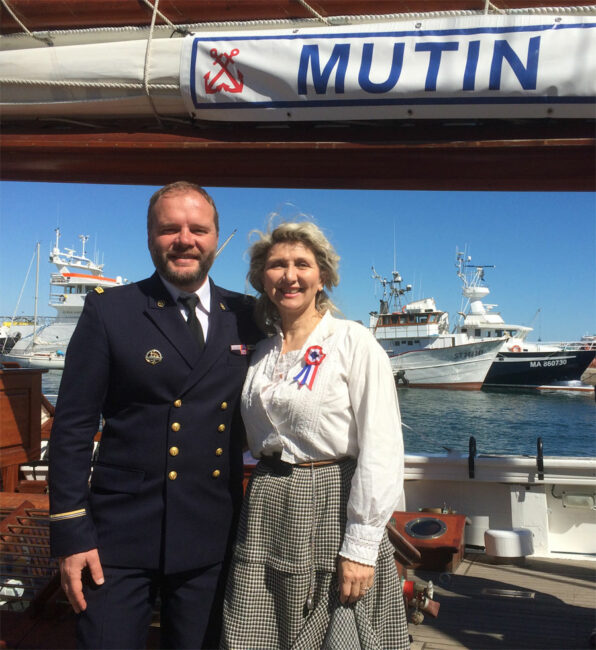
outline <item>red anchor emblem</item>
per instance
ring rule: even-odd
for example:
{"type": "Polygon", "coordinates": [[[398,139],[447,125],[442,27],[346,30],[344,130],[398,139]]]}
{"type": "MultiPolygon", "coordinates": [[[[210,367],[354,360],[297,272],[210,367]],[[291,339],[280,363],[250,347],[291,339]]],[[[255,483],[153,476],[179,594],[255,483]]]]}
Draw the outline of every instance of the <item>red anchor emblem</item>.
{"type": "Polygon", "coordinates": [[[239,54],[239,49],[234,49],[229,53],[218,54],[217,50],[214,48],[209,51],[211,56],[214,60],[212,65],[220,65],[220,70],[210,79],[211,72],[207,72],[204,76],[205,84],[205,90],[207,94],[214,94],[221,91],[225,91],[231,93],[238,93],[242,92],[244,86],[242,73],[237,70],[237,79],[233,74],[228,67],[234,62],[234,58],[239,54]]]}

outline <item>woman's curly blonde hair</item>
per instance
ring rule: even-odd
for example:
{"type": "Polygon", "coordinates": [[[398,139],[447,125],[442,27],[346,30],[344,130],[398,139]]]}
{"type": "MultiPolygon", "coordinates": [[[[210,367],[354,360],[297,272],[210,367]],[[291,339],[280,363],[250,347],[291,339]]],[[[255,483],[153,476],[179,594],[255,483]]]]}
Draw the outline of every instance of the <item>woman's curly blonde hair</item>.
{"type": "MultiPolygon", "coordinates": [[[[249,249],[250,263],[247,278],[250,283],[259,294],[255,309],[255,316],[259,324],[265,331],[270,333],[275,331],[275,325],[281,320],[278,311],[265,292],[263,281],[266,262],[271,248],[276,244],[283,243],[300,243],[312,251],[319,268],[323,286],[330,291],[339,283],[338,265],[340,258],[333,247],[318,226],[311,222],[304,221],[300,222],[285,222],[278,225],[272,230],[265,232],[255,230],[250,234],[255,234],[258,238],[249,249]]],[[[324,290],[317,293],[315,307],[322,314],[329,310],[338,311],[327,294],[324,290]]]]}

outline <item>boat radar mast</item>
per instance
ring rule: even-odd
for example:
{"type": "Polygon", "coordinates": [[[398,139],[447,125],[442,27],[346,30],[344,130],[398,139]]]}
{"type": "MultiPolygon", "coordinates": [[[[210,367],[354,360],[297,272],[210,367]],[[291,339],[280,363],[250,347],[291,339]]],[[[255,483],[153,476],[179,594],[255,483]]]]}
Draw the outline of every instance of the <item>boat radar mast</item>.
{"type": "Polygon", "coordinates": [[[372,270],[372,278],[379,281],[383,288],[383,294],[380,300],[380,314],[387,314],[391,308],[395,311],[401,309],[401,297],[406,293],[412,290],[412,285],[408,284],[402,289],[402,277],[398,271],[393,270],[391,281],[383,277],[378,274],[373,265],[372,270]]]}
{"type": "Polygon", "coordinates": [[[459,321],[458,325],[454,326],[454,331],[463,324],[466,314],[468,313],[474,316],[485,316],[498,305],[494,304],[488,304],[483,302],[490,292],[489,288],[485,285],[485,268],[495,268],[495,265],[480,265],[471,263],[472,259],[470,255],[456,249],[456,262],[457,274],[462,282],[462,304],[459,313],[459,321]]]}
{"type": "Polygon", "coordinates": [[[86,243],[89,239],[89,235],[81,235],[83,234],[79,235],[78,236],[82,243],[82,250],[81,257],[84,258],[86,257],[86,249],[85,251],[86,243]]]}
{"type": "Polygon", "coordinates": [[[477,286],[484,281],[484,268],[495,268],[495,265],[483,265],[471,264],[472,257],[456,249],[456,267],[458,268],[457,275],[462,281],[465,288],[477,286]],[[465,269],[475,269],[474,274],[466,273],[465,269]]]}

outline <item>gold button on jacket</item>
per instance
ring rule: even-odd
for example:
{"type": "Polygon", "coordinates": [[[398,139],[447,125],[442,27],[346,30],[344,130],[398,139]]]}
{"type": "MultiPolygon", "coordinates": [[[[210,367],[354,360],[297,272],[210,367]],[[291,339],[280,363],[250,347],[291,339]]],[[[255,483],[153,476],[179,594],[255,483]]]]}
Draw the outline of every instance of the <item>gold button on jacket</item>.
{"type": "Polygon", "coordinates": [[[174,406],[174,407],[178,408],[181,407],[182,403],[182,400],[178,399],[176,399],[173,404],[174,406]]]}
{"type": "Polygon", "coordinates": [[[181,426],[178,422],[174,422],[173,424],[172,422],[171,429],[172,431],[177,432],[180,430],[181,426]]]}
{"type": "Polygon", "coordinates": [[[179,453],[179,448],[175,446],[171,446],[169,450],[169,454],[172,456],[177,456],[179,453]]]}
{"type": "Polygon", "coordinates": [[[175,471],[170,471],[168,475],[168,478],[173,481],[174,480],[177,478],[177,472],[175,471]]]}
{"type": "Polygon", "coordinates": [[[215,455],[217,456],[221,456],[223,453],[223,449],[221,448],[217,448],[215,451],[215,455]]]}
{"type": "Polygon", "coordinates": [[[227,401],[226,403],[225,401],[220,404],[220,405],[221,410],[226,410],[228,407],[227,401]]]}
{"type": "Polygon", "coordinates": [[[219,477],[221,473],[220,470],[214,470],[212,473],[212,477],[214,478],[218,478],[219,477]]]}
{"type": "Polygon", "coordinates": [[[225,431],[226,429],[226,425],[224,424],[220,424],[218,427],[218,431],[221,432],[225,431]]]}

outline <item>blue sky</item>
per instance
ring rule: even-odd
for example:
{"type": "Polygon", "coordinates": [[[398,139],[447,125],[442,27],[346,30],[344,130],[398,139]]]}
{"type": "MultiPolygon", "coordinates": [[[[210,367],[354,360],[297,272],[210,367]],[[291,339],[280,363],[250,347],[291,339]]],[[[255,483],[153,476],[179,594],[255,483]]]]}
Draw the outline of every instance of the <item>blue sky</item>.
{"type": "MultiPolygon", "coordinates": [[[[596,334],[596,196],[590,193],[442,192],[209,188],[221,214],[221,241],[236,227],[239,231],[216,262],[211,274],[219,285],[245,292],[246,254],[250,229],[265,227],[272,212],[289,219],[303,213],[310,215],[327,233],[341,257],[341,284],[334,293],[335,302],[347,317],[368,323],[368,312],[377,308],[380,291],[371,276],[371,266],[387,277],[393,269],[394,243],[397,266],[405,282],[413,285],[412,298],[434,297],[439,308],[449,312],[452,320],[461,306],[461,284],[455,273],[455,250],[465,247],[475,263],[496,265],[485,275],[491,292],[487,302],[496,304],[507,322],[534,326],[531,340],[573,340],[585,334],[596,334]]],[[[47,260],[54,241],[54,229],[59,226],[62,233],[61,245],[80,249],[79,234],[90,235],[86,252],[98,251],[106,274],[138,281],[153,271],[146,245],[145,218],[147,201],[156,187],[4,182],[0,184],[0,316],[12,315],[37,241],[41,241],[40,288],[40,313],[50,315],[54,312],[47,306],[51,266],[47,260]]],[[[17,314],[33,314],[34,281],[31,275],[17,314]]]]}

